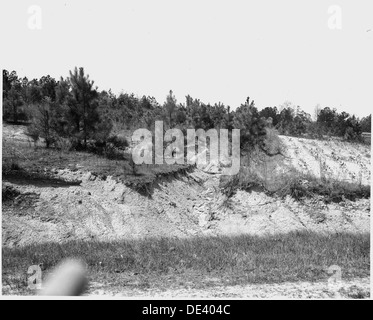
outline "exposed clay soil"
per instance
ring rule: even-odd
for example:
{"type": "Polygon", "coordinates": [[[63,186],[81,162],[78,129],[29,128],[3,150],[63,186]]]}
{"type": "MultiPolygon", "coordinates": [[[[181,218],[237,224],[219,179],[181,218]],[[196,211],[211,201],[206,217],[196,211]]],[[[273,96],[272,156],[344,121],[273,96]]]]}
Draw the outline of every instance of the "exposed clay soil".
{"type": "Polygon", "coordinates": [[[370,146],[361,144],[342,141],[336,138],[321,141],[317,140],[281,136],[282,141],[286,147],[286,151],[291,165],[300,172],[309,173],[317,177],[323,176],[327,178],[333,178],[340,181],[344,181],[366,185],[370,185],[370,178],[371,174],[370,165],[370,146]]]}
{"type": "MultiPolygon", "coordinates": [[[[219,189],[220,171],[214,166],[209,166],[207,170],[194,169],[194,171],[158,179],[153,185],[149,196],[142,195],[108,176],[105,180],[81,169],[73,172],[67,169],[50,172],[48,179],[35,179],[19,176],[3,181],[3,196],[6,189],[14,197],[3,202],[3,245],[13,246],[52,241],[62,242],[67,240],[88,239],[102,240],[164,236],[190,237],[197,235],[236,234],[240,233],[258,235],[281,233],[298,230],[308,230],[318,232],[370,232],[370,199],[360,199],[354,202],[347,200],[337,203],[326,204],[319,198],[309,199],[300,204],[290,197],[283,199],[269,196],[259,191],[239,191],[229,200],[219,189]]],[[[349,179],[366,185],[370,183],[370,151],[368,146],[358,145],[336,141],[321,141],[281,137],[287,148],[288,158],[292,165],[300,171],[320,175],[320,159],[325,163],[323,173],[338,179],[349,179]]]]}

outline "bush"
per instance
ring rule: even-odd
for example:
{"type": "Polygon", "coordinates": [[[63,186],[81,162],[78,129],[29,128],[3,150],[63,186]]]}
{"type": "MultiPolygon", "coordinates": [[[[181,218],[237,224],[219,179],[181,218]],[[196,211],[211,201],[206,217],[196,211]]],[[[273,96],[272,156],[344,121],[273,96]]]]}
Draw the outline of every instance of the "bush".
{"type": "Polygon", "coordinates": [[[224,195],[225,194],[228,198],[234,195],[235,192],[240,189],[249,191],[254,188],[258,188],[261,190],[265,190],[264,182],[255,171],[253,171],[249,168],[245,167],[241,167],[239,173],[233,176],[221,176],[219,187],[224,195]]]}
{"type": "Polygon", "coordinates": [[[119,136],[115,135],[108,138],[107,143],[109,143],[113,144],[114,147],[121,150],[125,150],[129,145],[128,141],[127,140],[124,136],[119,136]]]}
{"type": "Polygon", "coordinates": [[[16,197],[20,195],[20,193],[17,189],[12,186],[8,185],[3,185],[2,190],[2,199],[3,203],[10,201],[13,201],[16,197]]]}
{"type": "Polygon", "coordinates": [[[92,140],[87,143],[87,150],[93,153],[104,156],[109,159],[114,159],[121,160],[125,159],[124,151],[129,145],[129,144],[126,138],[122,136],[112,136],[105,140],[92,140]]]}
{"type": "Polygon", "coordinates": [[[265,152],[267,155],[271,155],[282,154],[283,150],[283,146],[280,139],[278,135],[278,131],[272,128],[266,128],[266,135],[264,139],[262,148],[265,152]]]}
{"type": "Polygon", "coordinates": [[[39,140],[40,134],[39,130],[33,125],[28,125],[26,129],[25,134],[31,138],[33,141],[35,145],[38,140],[39,140]]]}
{"type": "Polygon", "coordinates": [[[55,142],[55,147],[58,149],[62,151],[69,151],[74,149],[72,141],[70,139],[62,137],[57,137],[56,141],[55,142]]]}
{"type": "Polygon", "coordinates": [[[54,122],[53,118],[54,108],[55,107],[50,98],[46,98],[39,104],[35,104],[30,107],[30,113],[32,116],[32,123],[28,127],[26,133],[29,136],[36,142],[39,138],[43,138],[47,148],[53,145],[56,139],[57,135],[54,129],[54,122]]]}

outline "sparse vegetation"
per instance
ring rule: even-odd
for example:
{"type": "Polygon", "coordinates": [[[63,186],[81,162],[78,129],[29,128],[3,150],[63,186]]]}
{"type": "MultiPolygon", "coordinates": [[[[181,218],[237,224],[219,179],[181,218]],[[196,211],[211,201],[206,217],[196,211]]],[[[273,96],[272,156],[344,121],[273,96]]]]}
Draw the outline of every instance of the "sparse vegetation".
{"type": "Polygon", "coordinates": [[[2,189],[2,204],[4,204],[8,202],[13,201],[20,193],[18,190],[11,186],[3,186],[2,189]]]}
{"type": "MultiPolygon", "coordinates": [[[[273,129],[267,128],[267,133],[261,148],[257,148],[241,159],[241,167],[239,173],[233,176],[222,176],[220,179],[220,187],[222,191],[226,196],[230,197],[238,190],[259,190],[273,196],[285,197],[290,196],[299,201],[306,198],[311,198],[320,195],[325,203],[335,202],[336,203],[346,200],[354,201],[363,198],[370,198],[370,185],[361,185],[361,179],[359,182],[343,181],[323,175],[323,164],[316,151],[313,156],[317,159],[319,159],[321,176],[317,177],[311,174],[297,171],[294,167],[290,166],[285,163],[286,151],[278,136],[277,132],[273,129]]],[[[334,160],[339,160],[341,166],[344,167],[344,163],[338,159],[334,160]]]]}
{"type": "Polygon", "coordinates": [[[348,298],[353,299],[366,299],[370,297],[370,294],[361,288],[355,285],[353,286],[352,286],[347,289],[343,288],[339,290],[339,293],[348,298]]]}
{"type": "Polygon", "coordinates": [[[81,151],[74,151],[64,152],[51,148],[35,148],[24,142],[11,145],[8,143],[3,143],[3,179],[12,179],[19,177],[21,168],[23,178],[36,179],[53,178],[56,170],[69,169],[73,171],[80,169],[91,173],[96,176],[103,178],[110,176],[130,187],[143,193],[148,193],[151,185],[158,177],[173,175],[186,170],[192,166],[188,165],[136,165],[135,170],[131,164],[133,162],[130,154],[121,152],[119,157],[118,155],[120,148],[126,147],[126,140],[121,140],[118,138],[108,139],[108,143],[101,153],[110,152],[114,154],[113,156],[103,155],[102,156],[92,153],[81,151]],[[109,144],[111,149],[107,149],[109,144]]]}
{"type": "Polygon", "coordinates": [[[221,176],[220,187],[223,193],[229,197],[233,195],[236,190],[245,190],[249,191],[253,189],[258,189],[271,195],[282,197],[290,196],[299,201],[306,198],[311,198],[320,195],[325,203],[333,202],[338,203],[345,200],[355,201],[357,199],[366,198],[370,198],[370,186],[362,185],[357,183],[347,182],[330,179],[323,179],[317,178],[311,175],[304,174],[291,170],[285,173],[280,173],[268,175],[255,169],[246,167],[242,167],[237,175],[233,176],[221,176]]]}

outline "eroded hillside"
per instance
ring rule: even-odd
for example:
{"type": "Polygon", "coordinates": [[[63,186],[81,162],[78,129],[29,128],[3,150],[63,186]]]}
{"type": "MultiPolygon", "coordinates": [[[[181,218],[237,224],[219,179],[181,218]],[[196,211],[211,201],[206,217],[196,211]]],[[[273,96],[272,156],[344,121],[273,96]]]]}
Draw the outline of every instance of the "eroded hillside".
{"type": "MultiPolygon", "coordinates": [[[[209,171],[195,169],[158,178],[150,187],[147,194],[142,194],[111,177],[101,177],[86,171],[84,167],[76,163],[77,170],[58,169],[48,172],[49,179],[33,180],[21,177],[3,180],[3,245],[12,246],[53,241],[60,242],[79,239],[108,240],[159,236],[168,237],[187,237],[201,235],[230,234],[249,234],[262,235],[306,230],[320,232],[369,232],[370,220],[370,199],[360,199],[353,201],[346,200],[339,203],[325,203],[320,196],[298,202],[289,196],[282,198],[269,195],[259,191],[238,191],[229,199],[219,187],[220,172],[218,168],[209,166],[209,171]]],[[[351,144],[338,141],[321,141],[281,137],[286,149],[286,161],[299,171],[316,175],[324,174],[337,179],[348,179],[359,184],[370,185],[370,150],[368,146],[351,144]]],[[[17,132],[17,137],[21,136],[22,132],[17,132]]]]}

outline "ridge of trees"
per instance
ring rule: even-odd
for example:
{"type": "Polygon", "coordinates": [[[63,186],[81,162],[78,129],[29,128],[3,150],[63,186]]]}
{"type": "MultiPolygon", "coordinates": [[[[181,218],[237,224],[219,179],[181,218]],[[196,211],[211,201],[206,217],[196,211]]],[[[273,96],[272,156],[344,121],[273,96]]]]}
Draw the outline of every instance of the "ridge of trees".
{"type": "Polygon", "coordinates": [[[327,136],[337,136],[350,141],[360,141],[362,132],[371,132],[371,115],[360,119],[346,112],[339,112],[328,107],[315,109],[315,120],[298,106],[286,103],[278,107],[266,107],[259,111],[254,101],[249,98],[234,110],[222,103],[206,104],[188,94],[185,103],[178,103],[171,90],[163,104],[158,103],[154,97],[146,96],[138,97],[133,94],[123,93],[116,95],[110,91],[99,91],[82,68],[75,68],[68,77],[57,80],[49,75],[36,79],[20,78],[15,71],[9,72],[3,69],[3,120],[16,123],[29,122],[28,133],[35,141],[43,137],[46,147],[66,145],[71,149],[93,149],[97,152],[108,152],[108,147],[123,148],[129,143],[120,135],[120,131],[141,128],[153,129],[155,120],[163,120],[166,128],[178,128],[184,131],[188,128],[203,129],[207,130],[211,128],[241,129],[241,147],[246,148],[262,144],[269,129],[276,129],[280,134],[316,138],[327,136]]]}

